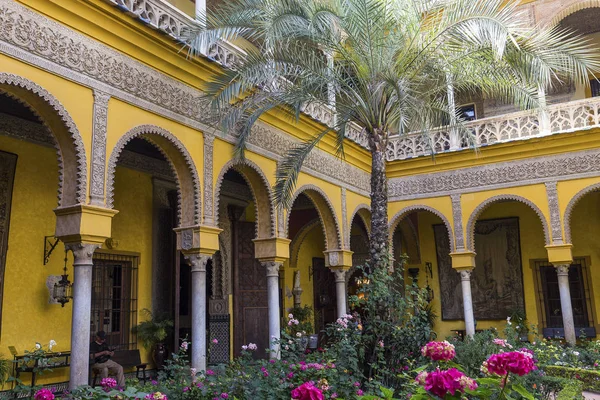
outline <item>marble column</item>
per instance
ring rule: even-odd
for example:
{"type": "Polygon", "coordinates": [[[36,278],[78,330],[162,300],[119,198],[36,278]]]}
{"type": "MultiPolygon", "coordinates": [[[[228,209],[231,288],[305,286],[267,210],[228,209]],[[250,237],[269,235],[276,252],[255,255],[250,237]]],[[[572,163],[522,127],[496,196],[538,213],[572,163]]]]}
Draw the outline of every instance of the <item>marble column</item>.
{"type": "Polygon", "coordinates": [[[568,276],[570,264],[556,264],[555,267],[557,274],[561,305],[561,309],[563,321],[565,340],[570,345],[576,345],[576,337],[570,291],[569,278],[568,276]]]}
{"type": "Polygon", "coordinates": [[[279,291],[279,270],[282,265],[282,262],[272,261],[261,261],[261,263],[266,269],[268,297],[268,317],[270,352],[270,359],[280,359],[279,345],[278,342],[280,338],[280,314],[279,291]]]}
{"type": "Polygon", "coordinates": [[[88,384],[89,375],[90,352],[89,352],[91,336],[90,327],[90,323],[92,292],[92,283],[93,255],[95,250],[101,246],[98,244],[76,243],[65,243],[66,249],[72,251],[74,258],[73,265],[74,269],[73,288],[72,326],[71,343],[70,374],[69,388],[73,389],[79,386],[88,384]]]}
{"type": "Polygon", "coordinates": [[[463,299],[463,304],[465,324],[466,335],[472,338],[475,333],[475,329],[472,300],[471,289],[470,276],[471,278],[472,269],[465,269],[459,271],[461,278],[461,283],[463,299]]]}
{"type": "Polygon", "coordinates": [[[347,269],[333,268],[331,270],[335,277],[336,292],[337,308],[337,313],[339,318],[340,318],[347,314],[347,302],[346,279],[346,275],[347,269]]]}
{"type": "Polygon", "coordinates": [[[185,257],[191,267],[191,324],[192,328],[191,339],[191,366],[198,371],[202,371],[206,370],[206,360],[207,356],[206,339],[206,276],[206,265],[211,256],[200,254],[186,254],[185,257]]]}

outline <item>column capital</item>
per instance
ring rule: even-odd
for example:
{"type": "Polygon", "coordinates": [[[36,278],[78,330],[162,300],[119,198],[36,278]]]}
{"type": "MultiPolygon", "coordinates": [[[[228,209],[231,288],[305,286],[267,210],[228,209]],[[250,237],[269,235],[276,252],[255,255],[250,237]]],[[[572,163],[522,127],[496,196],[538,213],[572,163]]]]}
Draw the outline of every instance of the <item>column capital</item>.
{"type": "Polygon", "coordinates": [[[77,243],[81,242],[103,244],[106,239],[111,237],[111,227],[112,219],[119,211],[102,207],[80,204],[74,206],[60,207],[54,210],[56,217],[56,225],[55,236],[65,243],[77,243]]]}
{"type": "Polygon", "coordinates": [[[546,245],[545,247],[548,253],[548,259],[550,263],[555,264],[571,264],[573,260],[572,253],[572,244],[567,243],[565,244],[558,244],[546,245]]]}
{"type": "Polygon", "coordinates": [[[349,268],[330,268],[331,272],[333,273],[335,278],[335,282],[346,282],[346,275],[349,270],[349,268]]]}
{"type": "Polygon", "coordinates": [[[78,265],[91,263],[95,250],[101,247],[101,245],[97,243],[71,242],[69,243],[65,243],[65,249],[72,252],[74,257],[74,267],[78,266],[78,265]]]}
{"type": "Polygon", "coordinates": [[[325,265],[330,268],[344,268],[348,269],[352,267],[352,258],[353,252],[349,250],[343,249],[336,249],[334,250],[327,250],[323,252],[325,256],[325,265]]]}
{"type": "Polygon", "coordinates": [[[256,258],[262,261],[273,261],[282,263],[289,258],[290,239],[274,237],[273,238],[259,239],[254,239],[253,241],[255,249],[255,258],[256,258]]]}
{"type": "Polygon", "coordinates": [[[475,266],[475,259],[476,253],[472,251],[462,251],[460,252],[455,252],[450,254],[452,261],[452,268],[458,270],[473,269],[475,266]]]}
{"type": "Polygon", "coordinates": [[[473,270],[471,269],[464,269],[460,270],[457,270],[461,277],[461,281],[470,281],[471,275],[473,270]]]}
{"type": "Polygon", "coordinates": [[[276,261],[265,261],[261,260],[260,262],[262,266],[266,268],[267,273],[266,274],[267,277],[279,276],[279,271],[283,264],[282,262],[276,261]]]}
{"type": "Polygon", "coordinates": [[[555,268],[558,276],[568,276],[570,265],[571,264],[553,264],[553,265],[555,268]]]}
{"type": "Polygon", "coordinates": [[[212,257],[212,255],[203,254],[201,253],[183,253],[184,258],[188,262],[191,267],[191,272],[206,272],[206,267],[207,263],[212,257]]]}

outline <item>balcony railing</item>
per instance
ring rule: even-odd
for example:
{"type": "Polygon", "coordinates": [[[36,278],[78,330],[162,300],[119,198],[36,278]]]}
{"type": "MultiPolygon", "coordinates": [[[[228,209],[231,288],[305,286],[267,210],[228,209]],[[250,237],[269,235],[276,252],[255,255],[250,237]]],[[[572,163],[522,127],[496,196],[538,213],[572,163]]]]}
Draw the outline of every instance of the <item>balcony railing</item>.
{"type": "MultiPolygon", "coordinates": [[[[438,129],[427,135],[416,133],[390,138],[386,155],[388,161],[400,160],[440,153],[462,150],[476,146],[484,146],[497,143],[533,138],[553,134],[600,127],[600,97],[552,105],[544,112],[533,112],[529,111],[507,114],[473,121],[465,124],[472,137],[468,139],[459,137],[448,129],[438,129]]],[[[193,27],[198,25],[196,21],[164,0],[105,0],[152,27],[165,33],[177,40],[193,27]]],[[[208,58],[228,68],[235,65],[238,48],[229,43],[219,42],[211,46],[205,53],[208,58]]],[[[335,108],[324,105],[308,104],[301,110],[312,118],[329,126],[333,126],[335,119],[335,108]]],[[[367,136],[358,124],[350,124],[346,133],[347,138],[363,147],[368,148],[367,136]]]]}
{"type": "Polygon", "coordinates": [[[551,105],[546,111],[529,111],[507,114],[473,121],[465,124],[472,138],[460,138],[449,129],[442,129],[436,130],[427,135],[417,133],[391,138],[388,147],[386,157],[388,161],[399,160],[451,151],[463,150],[475,146],[484,146],[492,144],[540,137],[553,134],[564,133],[600,127],[600,97],[551,105]]]}

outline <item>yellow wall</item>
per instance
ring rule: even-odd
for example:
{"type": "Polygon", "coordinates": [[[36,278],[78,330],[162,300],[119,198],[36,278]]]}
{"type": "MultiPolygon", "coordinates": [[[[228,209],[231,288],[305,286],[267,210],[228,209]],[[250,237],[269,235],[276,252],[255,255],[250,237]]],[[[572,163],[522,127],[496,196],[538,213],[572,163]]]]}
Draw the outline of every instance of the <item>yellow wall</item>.
{"type": "MultiPolygon", "coordinates": [[[[64,308],[54,304],[48,304],[49,293],[46,287],[47,275],[61,275],[64,262],[64,247],[60,242],[53,252],[47,265],[43,265],[43,238],[54,234],[55,220],[53,210],[57,205],[58,166],[55,150],[0,135],[0,150],[17,154],[18,158],[13,193],[8,247],[4,286],[2,325],[0,341],[0,354],[10,357],[7,346],[15,346],[19,353],[33,349],[36,341],[46,345],[52,339],[57,342],[56,351],[69,350],[70,346],[72,302],[67,303],[64,308]]],[[[127,251],[141,253],[138,277],[138,310],[151,306],[151,288],[152,183],[149,175],[124,168],[117,168],[115,198],[115,206],[120,212],[113,220],[113,237],[120,242],[116,251],[127,251]]],[[[44,374],[38,382],[63,381],[68,379],[68,369],[59,369],[55,372],[44,374]]],[[[69,277],[73,280],[72,256],[69,252],[67,265],[69,277]]],[[[29,375],[25,374],[21,377],[27,382],[29,375]]]]}
{"type": "MultiPolygon", "coordinates": [[[[46,280],[49,275],[61,275],[64,264],[64,246],[59,243],[52,254],[48,265],[43,265],[44,246],[44,236],[54,236],[55,218],[53,210],[57,205],[58,169],[56,150],[9,138],[5,136],[0,136],[0,150],[17,154],[18,158],[13,191],[2,306],[2,323],[0,341],[0,353],[6,357],[11,357],[7,346],[14,346],[21,355],[26,350],[33,350],[36,341],[46,346],[51,339],[57,342],[56,351],[70,349],[71,303],[67,303],[64,308],[55,304],[48,304],[49,292],[46,286],[46,280]]],[[[58,380],[67,376],[65,368],[57,373],[44,375],[41,382],[51,379],[58,380]]],[[[68,272],[71,281],[73,276],[72,258],[69,253],[68,272]]],[[[25,374],[22,379],[26,379],[30,375],[25,374]]]]}
{"type": "MultiPolygon", "coordinates": [[[[309,266],[312,266],[314,257],[323,258],[324,245],[325,241],[321,225],[316,224],[305,237],[301,245],[298,253],[297,268],[290,268],[288,263],[285,268],[283,285],[284,295],[284,305],[286,309],[285,315],[287,315],[287,310],[295,305],[293,297],[289,298],[284,294],[293,289],[294,285],[294,273],[300,270],[301,285],[303,292],[301,296],[301,306],[308,305],[313,306],[313,282],[312,277],[309,281],[309,266]]],[[[288,319],[284,318],[284,321],[288,319]]]]}
{"type": "MultiPolygon", "coordinates": [[[[115,187],[115,208],[120,212],[113,218],[112,237],[118,241],[118,247],[113,251],[117,252],[121,251],[139,253],[138,278],[138,323],[142,320],[141,311],[145,308],[151,309],[152,279],[152,179],[150,175],[129,169],[118,167],[116,172],[115,187]]],[[[150,354],[146,352],[144,348],[139,346],[142,356],[143,362],[151,362],[150,354]]]]}
{"type": "MultiPolygon", "coordinates": [[[[538,216],[527,205],[516,202],[506,202],[508,203],[495,204],[486,209],[479,219],[488,219],[512,217],[519,217],[521,256],[526,313],[528,320],[530,324],[538,324],[537,305],[536,295],[534,289],[534,274],[530,264],[530,260],[547,258],[542,226],[538,216]]],[[[418,217],[419,233],[419,238],[421,245],[421,272],[419,276],[419,285],[425,285],[424,266],[425,262],[432,262],[433,268],[433,278],[428,281],[434,292],[433,308],[438,317],[435,327],[438,337],[443,338],[453,334],[453,331],[464,329],[464,321],[442,321],[441,316],[440,289],[438,268],[434,238],[432,226],[442,222],[439,218],[429,212],[420,212],[418,217]]],[[[484,329],[495,327],[502,331],[505,321],[478,321],[476,329],[484,329]]],[[[410,279],[406,280],[410,284],[410,279]]]]}
{"type": "MultiPolygon", "coordinates": [[[[588,268],[590,272],[591,280],[588,285],[592,292],[590,294],[593,301],[593,310],[600,310],[600,299],[598,290],[594,291],[594,288],[600,287],[600,274],[599,270],[600,262],[600,247],[598,244],[598,238],[600,238],[600,192],[595,192],[587,195],[575,206],[571,220],[573,251],[573,257],[590,257],[590,264],[588,268]]],[[[600,326],[597,315],[594,315],[594,325],[600,334],[600,326]]]]}

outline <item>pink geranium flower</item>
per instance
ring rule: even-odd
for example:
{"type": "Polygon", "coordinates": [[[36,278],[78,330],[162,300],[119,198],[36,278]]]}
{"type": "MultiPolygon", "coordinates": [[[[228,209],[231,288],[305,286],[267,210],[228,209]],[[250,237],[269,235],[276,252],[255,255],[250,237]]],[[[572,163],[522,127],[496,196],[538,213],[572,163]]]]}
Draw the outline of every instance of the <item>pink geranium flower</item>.
{"type": "Polygon", "coordinates": [[[521,376],[527,375],[533,370],[537,369],[532,353],[521,351],[514,351],[498,354],[494,354],[488,358],[488,360],[483,364],[488,373],[503,376],[510,372],[511,373],[521,376]]]}
{"type": "Polygon", "coordinates": [[[435,395],[442,398],[447,394],[453,395],[457,392],[464,393],[465,390],[475,390],[477,387],[477,383],[472,379],[465,375],[457,369],[453,368],[446,370],[441,370],[438,368],[437,370],[429,373],[423,371],[416,377],[416,382],[424,387],[426,390],[435,395]]]}
{"type": "Polygon", "coordinates": [[[424,357],[427,357],[435,361],[449,361],[454,358],[456,354],[454,345],[453,345],[446,341],[441,342],[431,341],[421,348],[421,352],[424,357]]]}
{"type": "Polygon", "coordinates": [[[311,382],[306,382],[291,391],[291,395],[292,399],[303,400],[325,400],[322,392],[319,388],[315,386],[314,382],[310,381],[311,382]]]}

